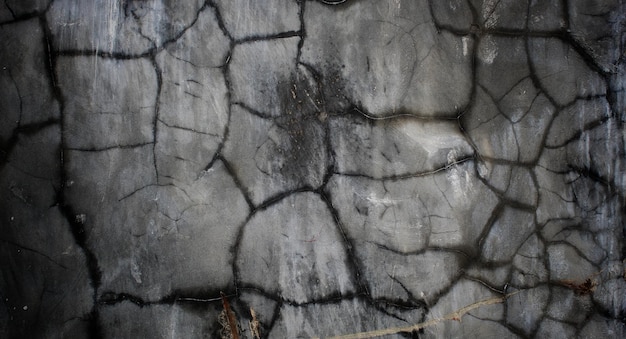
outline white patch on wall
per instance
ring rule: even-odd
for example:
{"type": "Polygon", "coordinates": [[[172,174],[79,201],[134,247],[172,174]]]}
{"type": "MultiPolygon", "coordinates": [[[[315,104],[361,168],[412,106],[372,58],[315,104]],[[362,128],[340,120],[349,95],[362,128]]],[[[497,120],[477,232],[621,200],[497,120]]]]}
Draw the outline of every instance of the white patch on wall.
{"type": "Polygon", "coordinates": [[[463,55],[463,56],[467,56],[469,52],[469,48],[470,38],[466,36],[465,36],[463,37],[462,37],[463,55]]]}
{"type": "Polygon", "coordinates": [[[478,55],[480,60],[486,64],[492,64],[496,57],[497,57],[498,53],[497,45],[491,36],[486,36],[480,45],[479,51],[478,55]]]}
{"type": "Polygon", "coordinates": [[[140,268],[137,262],[135,257],[133,256],[131,259],[130,267],[131,273],[131,275],[137,284],[142,284],[142,280],[141,278],[142,274],[140,270],[140,268]]]}
{"type": "Polygon", "coordinates": [[[468,192],[472,190],[471,179],[469,172],[462,170],[459,166],[453,165],[456,161],[457,157],[457,153],[455,149],[453,149],[448,152],[447,157],[448,165],[452,166],[448,169],[447,178],[450,182],[453,189],[455,200],[468,202],[468,192]]]}

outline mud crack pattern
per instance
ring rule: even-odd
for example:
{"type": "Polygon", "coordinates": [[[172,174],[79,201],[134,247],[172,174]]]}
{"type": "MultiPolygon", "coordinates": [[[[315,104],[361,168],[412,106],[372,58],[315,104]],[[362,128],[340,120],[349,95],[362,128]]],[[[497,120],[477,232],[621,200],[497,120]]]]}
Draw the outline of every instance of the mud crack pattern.
{"type": "Polygon", "coordinates": [[[626,5],[621,1],[539,0],[361,1],[127,0],[5,0],[0,3],[0,253],[0,337],[185,338],[197,337],[292,338],[323,337],[429,324],[423,328],[387,335],[391,337],[626,337],[625,158],[626,5]]]}

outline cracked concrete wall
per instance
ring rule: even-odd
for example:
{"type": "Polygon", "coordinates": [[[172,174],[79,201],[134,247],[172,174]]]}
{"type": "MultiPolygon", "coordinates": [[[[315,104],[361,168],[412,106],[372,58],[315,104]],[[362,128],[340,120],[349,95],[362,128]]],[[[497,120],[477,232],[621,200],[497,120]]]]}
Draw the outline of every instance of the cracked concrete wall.
{"type": "Polygon", "coordinates": [[[187,338],[203,337],[290,338],[322,337],[370,331],[365,337],[386,333],[386,337],[626,337],[626,305],[624,222],[626,182],[625,149],[626,4],[620,0],[452,0],[448,1],[370,0],[262,0],[96,0],[5,0],[0,3],[0,298],[0,337],[187,338]]]}

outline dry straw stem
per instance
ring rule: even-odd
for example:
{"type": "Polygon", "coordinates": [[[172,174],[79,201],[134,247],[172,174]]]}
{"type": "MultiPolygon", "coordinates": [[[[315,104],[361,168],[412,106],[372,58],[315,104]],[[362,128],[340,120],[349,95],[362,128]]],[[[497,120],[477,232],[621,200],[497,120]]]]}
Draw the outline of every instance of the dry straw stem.
{"type": "MultiPolygon", "coordinates": [[[[405,327],[399,327],[383,329],[344,335],[330,337],[326,339],[355,339],[370,338],[400,333],[417,331],[424,328],[435,325],[446,320],[452,320],[461,321],[462,316],[473,310],[485,306],[502,303],[508,298],[520,292],[522,290],[520,290],[498,297],[482,300],[459,309],[444,316],[444,317],[432,319],[428,321],[405,327]]],[[[318,337],[313,339],[320,339],[318,337]]]]}

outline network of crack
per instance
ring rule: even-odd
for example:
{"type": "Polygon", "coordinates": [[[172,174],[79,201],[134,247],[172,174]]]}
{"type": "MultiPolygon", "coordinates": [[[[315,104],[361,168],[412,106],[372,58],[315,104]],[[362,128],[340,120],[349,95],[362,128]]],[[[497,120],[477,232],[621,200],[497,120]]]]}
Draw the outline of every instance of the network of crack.
{"type": "Polygon", "coordinates": [[[0,102],[1,278],[0,337],[215,337],[225,332],[219,315],[230,301],[244,337],[300,337],[327,336],[406,326],[439,318],[482,300],[506,296],[504,301],[471,310],[460,322],[442,321],[422,330],[397,336],[452,337],[467,335],[514,337],[601,337],[626,335],[626,284],[624,235],[625,187],[624,155],[626,7],[619,1],[494,1],[490,0],[426,1],[253,1],[191,0],[182,5],[174,1],[105,0],[80,2],[65,0],[4,1],[0,6],[0,102]]]}

